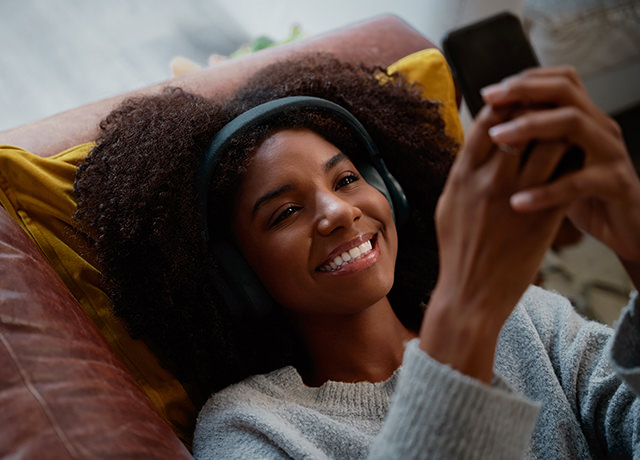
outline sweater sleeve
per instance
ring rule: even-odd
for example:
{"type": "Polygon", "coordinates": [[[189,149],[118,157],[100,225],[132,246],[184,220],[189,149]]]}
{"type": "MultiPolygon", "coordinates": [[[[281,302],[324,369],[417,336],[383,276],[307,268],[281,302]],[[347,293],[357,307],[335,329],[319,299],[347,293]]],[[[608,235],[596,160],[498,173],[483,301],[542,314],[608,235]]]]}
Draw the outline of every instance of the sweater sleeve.
{"type": "Polygon", "coordinates": [[[624,310],[615,334],[613,343],[611,349],[611,360],[618,374],[632,390],[636,395],[640,395],[640,298],[636,292],[630,305],[624,310]]]}
{"type": "Polygon", "coordinates": [[[536,421],[539,408],[537,404],[515,394],[498,376],[491,387],[466,376],[431,358],[418,347],[418,340],[414,340],[408,345],[395,394],[382,430],[376,438],[369,453],[369,459],[454,458],[458,459],[471,458],[522,458],[525,453],[536,421]]]}
{"type": "Polygon", "coordinates": [[[622,316],[615,331],[606,326],[580,317],[567,302],[553,301],[549,297],[552,293],[545,293],[542,299],[549,305],[553,304],[553,308],[532,305],[527,308],[543,340],[559,383],[583,433],[591,454],[595,457],[631,458],[634,452],[640,452],[640,350],[640,325],[637,300],[631,303],[622,316]]]}

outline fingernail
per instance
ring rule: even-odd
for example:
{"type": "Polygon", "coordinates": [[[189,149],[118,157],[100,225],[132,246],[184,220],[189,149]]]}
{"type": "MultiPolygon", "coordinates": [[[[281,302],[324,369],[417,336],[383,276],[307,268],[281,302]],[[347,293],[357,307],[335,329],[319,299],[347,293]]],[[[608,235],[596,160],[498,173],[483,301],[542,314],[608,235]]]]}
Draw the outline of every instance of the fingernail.
{"type": "Polygon", "coordinates": [[[515,128],[515,124],[511,121],[499,124],[498,124],[488,129],[489,136],[497,143],[507,143],[511,140],[512,134],[515,128]]]}
{"type": "Polygon", "coordinates": [[[516,208],[520,208],[528,205],[533,202],[533,195],[529,192],[523,191],[525,192],[519,192],[515,194],[510,197],[510,203],[512,207],[516,208]]]}
{"type": "Polygon", "coordinates": [[[507,144],[501,143],[497,145],[498,150],[511,155],[515,155],[519,154],[519,150],[513,146],[507,144]]]}

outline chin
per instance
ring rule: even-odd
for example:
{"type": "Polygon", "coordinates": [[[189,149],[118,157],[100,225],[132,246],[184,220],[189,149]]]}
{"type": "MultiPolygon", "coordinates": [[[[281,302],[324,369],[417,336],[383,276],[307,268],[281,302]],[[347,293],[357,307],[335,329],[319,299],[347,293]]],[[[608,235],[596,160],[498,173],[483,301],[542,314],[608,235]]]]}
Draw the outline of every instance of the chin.
{"type": "Polygon", "coordinates": [[[352,314],[361,312],[374,305],[386,300],[393,284],[393,277],[391,280],[369,283],[362,286],[351,286],[350,295],[341,295],[331,303],[337,307],[334,309],[343,313],[352,314]]]}

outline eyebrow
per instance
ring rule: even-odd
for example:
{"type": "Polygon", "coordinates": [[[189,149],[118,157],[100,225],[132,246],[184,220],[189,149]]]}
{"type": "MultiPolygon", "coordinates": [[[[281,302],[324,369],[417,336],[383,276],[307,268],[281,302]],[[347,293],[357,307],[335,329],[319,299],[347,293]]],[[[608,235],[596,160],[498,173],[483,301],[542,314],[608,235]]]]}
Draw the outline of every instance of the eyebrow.
{"type": "MultiPolygon", "coordinates": [[[[256,200],[253,209],[252,215],[254,216],[258,212],[260,208],[270,201],[290,191],[294,188],[292,184],[286,184],[266,193],[256,200]]],[[[329,159],[323,166],[323,172],[326,173],[340,163],[349,159],[343,152],[339,152],[329,159]]]]}
{"type": "Polygon", "coordinates": [[[327,173],[328,172],[338,164],[349,159],[344,153],[340,152],[337,153],[337,154],[332,157],[324,164],[323,168],[323,172],[327,173]]]}
{"type": "Polygon", "coordinates": [[[252,215],[255,215],[261,207],[269,201],[274,199],[292,190],[293,186],[290,184],[286,184],[261,196],[254,205],[252,215]]]}

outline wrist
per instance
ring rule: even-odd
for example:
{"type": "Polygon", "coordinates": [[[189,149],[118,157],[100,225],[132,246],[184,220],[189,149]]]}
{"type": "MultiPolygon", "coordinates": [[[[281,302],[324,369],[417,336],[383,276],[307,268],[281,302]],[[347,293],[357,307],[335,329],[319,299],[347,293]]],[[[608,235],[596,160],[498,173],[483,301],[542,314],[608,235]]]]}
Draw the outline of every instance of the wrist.
{"type": "Polygon", "coordinates": [[[495,351],[499,334],[504,321],[496,316],[489,305],[479,305],[483,302],[464,302],[449,296],[443,296],[434,292],[424,317],[420,333],[420,340],[419,347],[434,359],[450,366],[454,369],[464,374],[490,384],[493,377],[493,368],[495,351]]]}

